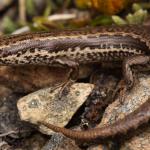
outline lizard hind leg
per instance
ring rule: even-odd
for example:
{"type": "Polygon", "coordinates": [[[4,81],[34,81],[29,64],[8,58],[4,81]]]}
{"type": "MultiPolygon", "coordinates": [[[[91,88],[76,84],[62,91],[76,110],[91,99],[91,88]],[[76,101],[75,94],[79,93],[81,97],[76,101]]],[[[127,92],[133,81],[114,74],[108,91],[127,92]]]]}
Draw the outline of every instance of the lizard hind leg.
{"type": "Polygon", "coordinates": [[[145,65],[149,63],[150,61],[150,57],[145,55],[135,55],[137,56],[133,56],[126,58],[123,62],[123,70],[124,82],[126,85],[125,84],[122,90],[121,91],[120,95],[121,99],[120,97],[121,104],[123,102],[125,95],[126,91],[131,89],[134,85],[135,80],[134,78],[133,69],[132,71],[132,66],[141,65],[145,65]]]}
{"type": "Polygon", "coordinates": [[[62,67],[66,67],[70,68],[70,70],[68,74],[68,80],[64,82],[61,84],[60,84],[53,89],[55,89],[61,87],[61,89],[58,96],[59,96],[60,100],[62,96],[66,90],[66,89],[68,90],[71,85],[78,79],[79,71],[79,64],[77,62],[70,60],[66,58],[62,58],[60,59],[55,59],[53,63],[57,65],[58,64],[62,66],[62,67]]]}
{"type": "Polygon", "coordinates": [[[145,65],[149,63],[150,61],[150,57],[145,55],[135,55],[137,56],[132,56],[128,58],[126,58],[123,62],[123,72],[124,78],[127,88],[127,89],[131,89],[133,87],[134,83],[134,77],[132,69],[132,66],[139,65],[145,65]]]}

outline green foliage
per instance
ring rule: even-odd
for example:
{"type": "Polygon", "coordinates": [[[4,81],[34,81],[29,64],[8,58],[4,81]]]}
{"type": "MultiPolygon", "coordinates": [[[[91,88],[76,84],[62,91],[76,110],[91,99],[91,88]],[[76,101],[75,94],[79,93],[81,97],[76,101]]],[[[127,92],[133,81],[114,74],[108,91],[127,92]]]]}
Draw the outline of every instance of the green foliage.
{"type": "Polygon", "coordinates": [[[2,24],[3,29],[4,27],[4,32],[9,34],[10,33],[11,33],[17,29],[18,27],[18,26],[15,22],[14,23],[12,19],[11,21],[11,18],[7,16],[5,17],[4,18],[2,24]]]}
{"type": "Polygon", "coordinates": [[[96,18],[91,21],[91,25],[93,26],[102,25],[108,25],[112,24],[112,18],[110,16],[100,15],[102,16],[97,16],[96,18]]]}
{"type": "Polygon", "coordinates": [[[119,16],[112,16],[112,20],[113,20],[115,24],[119,25],[130,24],[142,24],[147,17],[148,17],[148,13],[146,9],[145,11],[139,4],[133,4],[132,7],[133,13],[126,14],[128,15],[124,18],[126,19],[124,19],[119,16]]]}

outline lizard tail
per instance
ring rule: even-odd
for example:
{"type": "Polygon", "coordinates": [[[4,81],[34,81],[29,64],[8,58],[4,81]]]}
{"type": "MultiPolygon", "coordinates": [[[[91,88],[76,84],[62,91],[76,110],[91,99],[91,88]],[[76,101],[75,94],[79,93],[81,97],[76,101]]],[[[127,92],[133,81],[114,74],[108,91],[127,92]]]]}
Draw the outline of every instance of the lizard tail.
{"type": "Polygon", "coordinates": [[[38,123],[42,125],[43,125],[56,132],[59,132],[72,139],[80,140],[85,141],[91,141],[99,139],[103,139],[113,137],[117,135],[124,134],[128,131],[132,129],[136,129],[141,125],[144,123],[147,123],[150,119],[150,97],[148,100],[137,109],[133,112],[126,116],[125,118],[121,119],[110,125],[105,126],[100,128],[96,128],[84,131],[77,131],[56,126],[43,121],[38,123]]]}

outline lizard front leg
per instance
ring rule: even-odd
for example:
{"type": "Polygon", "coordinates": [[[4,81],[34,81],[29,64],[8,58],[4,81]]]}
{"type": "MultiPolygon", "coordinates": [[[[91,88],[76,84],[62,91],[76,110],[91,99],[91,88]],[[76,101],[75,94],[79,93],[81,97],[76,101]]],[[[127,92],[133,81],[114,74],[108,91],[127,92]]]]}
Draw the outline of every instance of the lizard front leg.
{"type": "Polygon", "coordinates": [[[51,63],[57,66],[58,65],[64,67],[68,67],[70,68],[69,77],[68,75],[68,80],[60,85],[58,86],[57,87],[57,88],[61,86],[62,87],[60,92],[59,93],[59,98],[61,98],[62,94],[65,89],[65,88],[69,86],[73,83],[78,79],[79,71],[79,64],[76,62],[67,58],[63,58],[59,59],[56,59],[51,63]]]}

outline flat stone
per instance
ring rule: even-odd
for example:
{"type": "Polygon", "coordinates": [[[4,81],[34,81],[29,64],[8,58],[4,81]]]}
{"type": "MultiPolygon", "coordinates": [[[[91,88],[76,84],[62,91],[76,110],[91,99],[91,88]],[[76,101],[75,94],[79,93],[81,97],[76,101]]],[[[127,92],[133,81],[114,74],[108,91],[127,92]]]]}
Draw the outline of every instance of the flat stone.
{"type": "MultiPolygon", "coordinates": [[[[68,93],[67,94],[62,96],[60,100],[58,97],[59,93],[61,89],[62,88],[58,88],[52,91],[52,87],[43,89],[28,95],[24,97],[19,100],[17,106],[18,106],[19,114],[22,120],[27,121],[31,122],[29,123],[37,124],[38,121],[43,121],[43,120],[49,123],[53,124],[57,126],[64,127],[70,120],[75,113],[85,101],[91,92],[95,85],[91,84],[79,83],[75,83],[68,89],[70,89],[68,93]]],[[[52,131],[44,126],[41,125],[40,128],[41,131],[46,134],[50,134],[53,132],[52,131]]]]}

